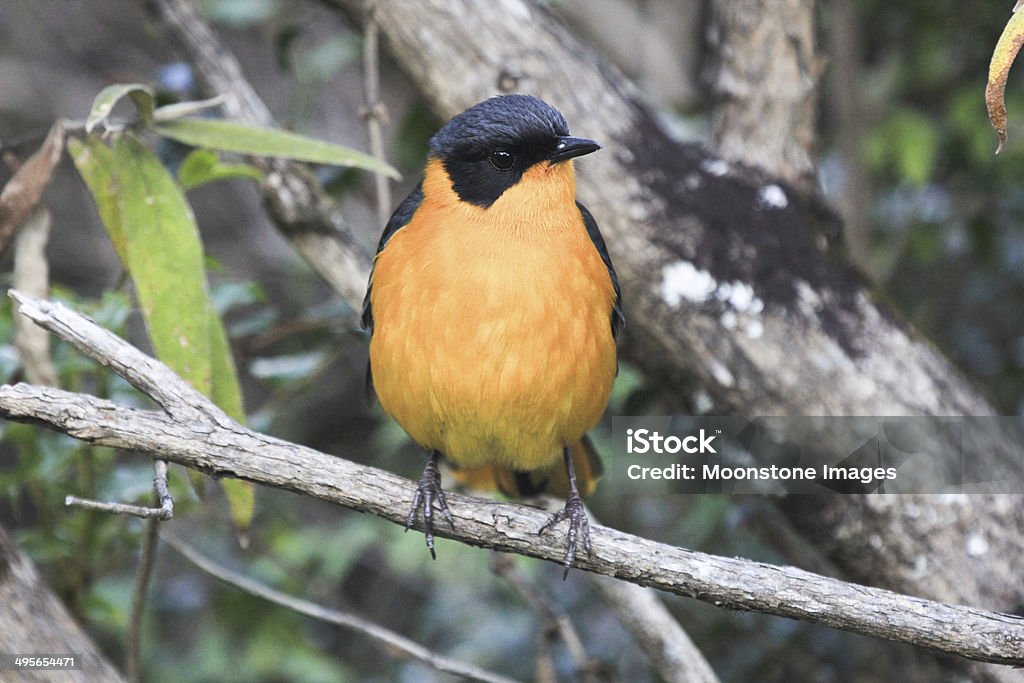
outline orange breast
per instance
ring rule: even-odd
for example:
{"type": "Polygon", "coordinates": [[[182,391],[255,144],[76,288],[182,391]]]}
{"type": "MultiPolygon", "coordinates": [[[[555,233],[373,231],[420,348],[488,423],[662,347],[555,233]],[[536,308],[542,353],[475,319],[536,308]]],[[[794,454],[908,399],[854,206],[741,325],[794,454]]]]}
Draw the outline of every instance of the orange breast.
{"type": "Polygon", "coordinates": [[[558,458],[563,447],[579,440],[600,418],[608,400],[617,364],[609,319],[615,295],[608,272],[587,235],[575,203],[571,165],[538,165],[487,210],[458,202],[439,162],[431,162],[424,180],[424,199],[409,225],[395,234],[375,262],[371,299],[375,324],[370,353],[374,384],[382,407],[423,447],[439,450],[463,468],[494,464],[525,471],[546,466],[558,458]]]}

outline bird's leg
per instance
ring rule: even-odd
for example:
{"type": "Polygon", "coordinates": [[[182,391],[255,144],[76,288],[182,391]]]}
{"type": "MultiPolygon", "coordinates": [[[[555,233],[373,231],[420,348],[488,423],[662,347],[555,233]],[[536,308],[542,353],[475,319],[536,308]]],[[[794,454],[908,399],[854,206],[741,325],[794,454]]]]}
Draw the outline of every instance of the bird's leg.
{"type": "Polygon", "coordinates": [[[570,451],[567,446],[563,452],[569,483],[569,494],[563,509],[554,514],[548,522],[540,529],[539,534],[543,534],[561,521],[568,520],[569,525],[564,563],[563,581],[566,578],[575,558],[577,542],[581,540],[584,549],[591,555],[591,546],[589,522],[577,485],[570,451]]]}
{"type": "Polygon", "coordinates": [[[436,559],[433,531],[433,516],[435,499],[438,507],[453,530],[454,524],[441,484],[438,462],[440,452],[432,450],[417,487],[416,493],[407,519],[406,532],[412,527],[416,520],[417,513],[421,510],[423,515],[425,540],[432,557],[436,559]]]}

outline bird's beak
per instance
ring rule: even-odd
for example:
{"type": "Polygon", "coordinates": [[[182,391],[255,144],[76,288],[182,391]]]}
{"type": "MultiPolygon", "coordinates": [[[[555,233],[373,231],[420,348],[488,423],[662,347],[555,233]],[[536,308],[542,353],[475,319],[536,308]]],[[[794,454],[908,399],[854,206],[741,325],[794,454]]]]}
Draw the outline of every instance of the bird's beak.
{"type": "Polygon", "coordinates": [[[598,143],[590,139],[566,136],[562,136],[559,140],[554,152],[548,156],[549,163],[556,163],[591,153],[601,148],[598,143]]]}

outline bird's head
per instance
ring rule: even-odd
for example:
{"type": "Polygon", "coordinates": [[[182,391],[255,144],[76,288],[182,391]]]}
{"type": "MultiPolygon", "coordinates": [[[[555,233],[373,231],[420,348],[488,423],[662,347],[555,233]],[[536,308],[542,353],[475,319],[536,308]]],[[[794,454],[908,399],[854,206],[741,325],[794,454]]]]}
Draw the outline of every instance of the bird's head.
{"type": "Polygon", "coordinates": [[[564,175],[571,180],[571,164],[562,163],[600,149],[600,145],[593,140],[569,136],[567,123],[561,113],[548,104],[534,97],[525,95],[506,95],[489,99],[470,108],[450,120],[431,138],[429,158],[440,162],[460,200],[484,208],[490,207],[509,189],[520,183],[525,176],[548,175],[553,171],[564,175]]]}

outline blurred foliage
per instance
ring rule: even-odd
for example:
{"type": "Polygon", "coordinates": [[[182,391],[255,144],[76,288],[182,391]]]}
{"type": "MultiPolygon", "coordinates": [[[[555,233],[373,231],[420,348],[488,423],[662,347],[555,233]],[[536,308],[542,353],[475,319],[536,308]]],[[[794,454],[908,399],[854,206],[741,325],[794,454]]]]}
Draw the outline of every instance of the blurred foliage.
{"type": "MultiPolygon", "coordinates": [[[[955,361],[985,384],[1004,413],[1024,413],[1024,260],[1024,196],[1019,187],[1024,158],[1024,69],[1011,70],[1006,100],[1010,116],[1009,143],[996,158],[997,137],[989,125],[983,96],[990,57],[1012,8],[1013,2],[964,3],[953,0],[914,0],[898,3],[862,0],[858,4],[864,61],[845,83],[860,94],[864,131],[862,159],[843,163],[863,163],[869,177],[867,204],[872,207],[869,226],[872,255],[867,270],[881,274],[880,288],[913,323],[946,350],[955,361]]],[[[823,7],[825,30],[845,30],[828,22],[828,6],[823,7]]],[[[825,119],[826,152],[833,132],[825,119]]]]}

